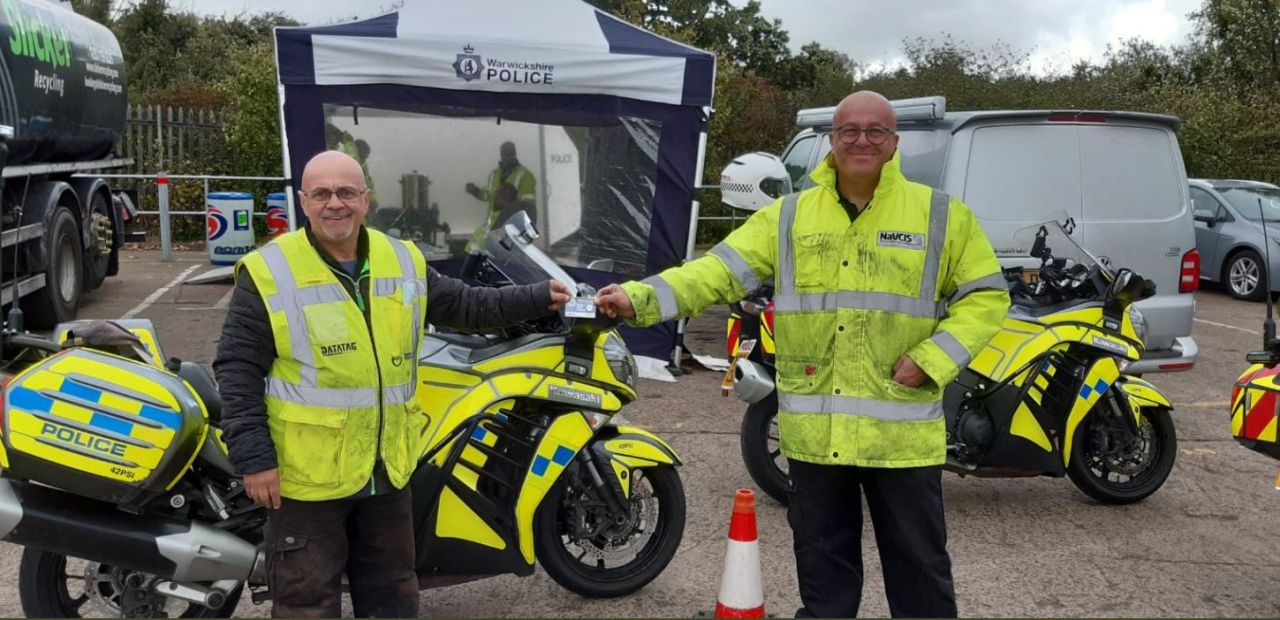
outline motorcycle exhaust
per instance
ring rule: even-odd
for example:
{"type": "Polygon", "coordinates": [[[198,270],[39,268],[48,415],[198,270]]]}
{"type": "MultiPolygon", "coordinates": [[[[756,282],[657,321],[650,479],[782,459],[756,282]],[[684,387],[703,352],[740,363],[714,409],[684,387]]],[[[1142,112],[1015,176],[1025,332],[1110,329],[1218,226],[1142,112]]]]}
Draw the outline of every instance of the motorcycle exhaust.
{"type": "MultiPolygon", "coordinates": [[[[243,581],[260,578],[265,565],[264,557],[254,545],[228,532],[197,522],[138,516],[124,512],[109,504],[88,499],[51,488],[0,478],[0,540],[74,557],[151,574],[178,582],[243,581]]],[[[192,597],[202,596],[207,600],[210,594],[195,592],[192,597]]]]}
{"type": "Polygon", "coordinates": [[[745,359],[740,359],[734,368],[734,381],[733,392],[739,399],[752,404],[759,402],[770,395],[775,389],[774,380],[766,370],[757,364],[745,359]]]}

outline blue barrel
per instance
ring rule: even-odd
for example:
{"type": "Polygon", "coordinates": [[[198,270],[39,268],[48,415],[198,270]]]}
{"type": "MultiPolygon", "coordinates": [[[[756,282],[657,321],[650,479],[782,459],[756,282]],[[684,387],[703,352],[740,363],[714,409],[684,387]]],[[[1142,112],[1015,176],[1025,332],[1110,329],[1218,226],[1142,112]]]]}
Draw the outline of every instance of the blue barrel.
{"type": "Polygon", "coordinates": [[[233,265],[242,257],[256,248],[252,223],[254,205],[253,194],[245,192],[214,192],[208,194],[206,202],[207,242],[210,260],[214,265],[233,265]]]}

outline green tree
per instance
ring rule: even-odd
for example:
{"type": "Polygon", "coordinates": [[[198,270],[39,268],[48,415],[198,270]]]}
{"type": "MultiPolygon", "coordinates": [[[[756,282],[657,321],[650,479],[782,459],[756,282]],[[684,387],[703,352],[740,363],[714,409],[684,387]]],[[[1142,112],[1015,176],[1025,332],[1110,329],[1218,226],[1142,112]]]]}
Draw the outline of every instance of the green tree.
{"type": "Polygon", "coordinates": [[[114,2],[113,0],[72,0],[72,7],[75,12],[109,27],[112,26],[114,2]]]}
{"type": "Polygon", "coordinates": [[[1200,10],[1190,15],[1196,26],[1196,34],[1203,46],[1202,69],[1221,71],[1221,76],[1239,87],[1248,88],[1280,88],[1280,0],[1204,0],[1200,10]]]}
{"type": "Polygon", "coordinates": [[[770,20],[761,14],[759,0],[750,0],[740,8],[726,0],[587,0],[591,4],[640,26],[661,33],[686,33],[680,40],[725,58],[735,67],[752,71],[773,78],[783,62],[791,56],[788,47],[789,36],[777,19],[770,20]]]}
{"type": "Polygon", "coordinates": [[[227,141],[236,157],[237,174],[252,175],[281,175],[279,115],[274,63],[274,46],[263,41],[251,46],[232,50],[226,58],[227,73],[215,88],[226,99],[228,114],[224,128],[227,141]]]}
{"type": "MultiPolygon", "coordinates": [[[[189,71],[185,54],[187,43],[198,33],[200,21],[194,14],[171,12],[168,0],[140,0],[121,13],[114,23],[114,30],[121,45],[128,72],[128,91],[131,96],[138,96],[170,86],[183,80],[189,71]]],[[[204,62],[216,62],[218,58],[204,58],[204,62]]]]}

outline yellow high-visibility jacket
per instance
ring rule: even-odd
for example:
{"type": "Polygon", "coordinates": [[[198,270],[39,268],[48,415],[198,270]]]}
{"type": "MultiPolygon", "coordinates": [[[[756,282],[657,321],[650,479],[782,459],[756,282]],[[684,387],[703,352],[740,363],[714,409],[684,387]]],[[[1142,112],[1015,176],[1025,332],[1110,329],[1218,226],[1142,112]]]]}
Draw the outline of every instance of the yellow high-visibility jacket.
{"type": "Polygon", "coordinates": [[[1010,302],[1005,282],[991,245],[973,214],[961,201],[903,177],[897,153],[882,169],[881,179],[869,206],[852,223],[838,200],[833,159],[829,156],[811,175],[816,187],[785,197],[757,213],[703,257],[644,280],[622,285],[637,311],[633,324],[644,325],[698,314],[711,305],[739,300],[765,280],[775,279],[775,336],[781,448],[789,458],[815,463],[883,467],[935,466],[945,461],[945,424],[941,404],[942,390],[999,329],[1010,302]],[[906,353],[931,379],[917,389],[893,382],[893,364],[906,353]]]}

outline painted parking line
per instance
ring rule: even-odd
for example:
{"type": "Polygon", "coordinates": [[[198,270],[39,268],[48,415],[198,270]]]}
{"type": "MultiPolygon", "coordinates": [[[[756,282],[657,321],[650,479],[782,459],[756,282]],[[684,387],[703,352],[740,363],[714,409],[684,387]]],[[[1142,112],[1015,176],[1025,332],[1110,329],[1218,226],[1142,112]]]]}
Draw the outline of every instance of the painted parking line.
{"type": "Polygon", "coordinates": [[[228,309],[230,301],[235,291],[235,287],[231,287],[223,297],[212,306],[207,306],[181,307],[178,309],[185,311],[224,311],[228,309]]]}
{"type": "Polygon", "coordinates": [[[1227,324],[1221,323],[1198,318],[1195,318],[1194,321],[1200,323],[1220,328],[1233,330],[1259,336],[1263,334],[1260,331],[1249,329],[1227,324]]]}
{"type": "Polygon", "coordinates": [[[166,285],[158,289],[133,308],[120,317],[121,320],[131,319],[144,311],[175,286],[182,282],[190,273],[202,266],[198,264],[190,267],[176,277],[166,285]]]}

